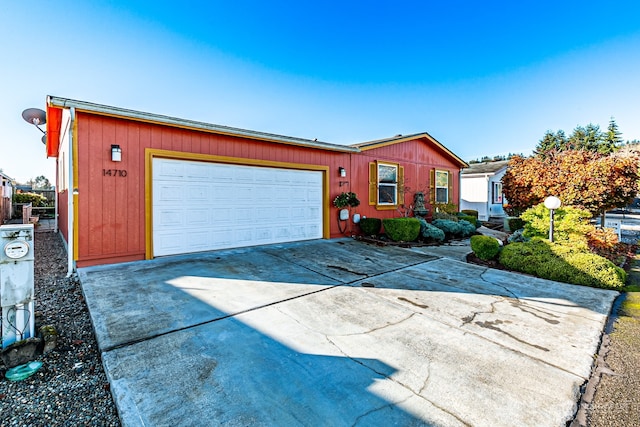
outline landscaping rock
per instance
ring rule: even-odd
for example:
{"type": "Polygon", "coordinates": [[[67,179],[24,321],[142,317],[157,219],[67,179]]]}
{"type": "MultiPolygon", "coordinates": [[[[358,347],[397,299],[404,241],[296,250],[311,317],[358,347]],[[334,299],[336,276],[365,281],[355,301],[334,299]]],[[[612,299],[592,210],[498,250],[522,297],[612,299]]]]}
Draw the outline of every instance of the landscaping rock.
{"type": "Polygon", "coordinates": [[[41,342],[41,338],[29,338],[13,343],[1,351],[0,357],[7,368],[11,368],[25,364],[36,359],[41,342]]]}
{"type": "Polygon", "coordinates": [[[55,327],[51,325],[45,325],[38,329],[39,334],[37,335],[41,338],[43,345],[41,351],[44,354],[48,353],[56,348],[59,334],[55,327]]]}

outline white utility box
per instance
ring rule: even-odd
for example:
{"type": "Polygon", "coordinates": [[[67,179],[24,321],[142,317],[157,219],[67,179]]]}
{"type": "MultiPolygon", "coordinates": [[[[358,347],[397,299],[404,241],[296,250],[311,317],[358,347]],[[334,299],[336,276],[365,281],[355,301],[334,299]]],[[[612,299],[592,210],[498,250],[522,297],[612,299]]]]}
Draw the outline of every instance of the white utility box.
{"type": "Polygon", "coordinates": [[[33,337],[35,332],[34,311],[34,224],[10,224],[0,226],[0,304],[2,311],[1,335],[2,349],[17,341],[33,337]]]}

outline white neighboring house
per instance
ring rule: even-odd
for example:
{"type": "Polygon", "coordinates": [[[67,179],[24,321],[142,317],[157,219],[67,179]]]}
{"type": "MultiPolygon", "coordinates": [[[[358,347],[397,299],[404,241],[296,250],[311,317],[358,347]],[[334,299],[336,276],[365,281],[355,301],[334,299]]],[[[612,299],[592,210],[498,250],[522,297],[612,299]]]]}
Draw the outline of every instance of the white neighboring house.
{"type": "Polygon", "coordinates": [[[0,225],[4,223],[7,220],[11,219],[12,209],[12,201],[14,180],[5,174],[0,171],[0,225]]]}
{"type": "Polygon", "coordinates": [[[502,218],[506,216],[502,206],[506,201],[502,192],[502,180],[507,168],[508,160],[472,164],[467,168],[463,169],[461,175],[461,185],[460,210],[469,209],[478,211],[478,219],[487,221],[490,218],[502,218]]]}

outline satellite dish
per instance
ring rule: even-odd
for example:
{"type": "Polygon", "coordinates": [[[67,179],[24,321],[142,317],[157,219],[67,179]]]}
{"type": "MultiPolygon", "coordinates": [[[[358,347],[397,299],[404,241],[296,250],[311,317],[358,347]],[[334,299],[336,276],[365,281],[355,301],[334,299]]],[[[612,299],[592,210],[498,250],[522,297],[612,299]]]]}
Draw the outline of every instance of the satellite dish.
{"type": "Polygon", "coordinates": [[[29,123],[37,126],[41,125],[46,124],[46,114],[43,110],[36,108],[28,108],[23,111],[22,114],[23,119],[29,123]]]}
{"type": "Polygon", "coordinates": [[[46,145],[47,141],[47,137],[46,133],[42,136],[41,140],[44,145],[46,145]]]}

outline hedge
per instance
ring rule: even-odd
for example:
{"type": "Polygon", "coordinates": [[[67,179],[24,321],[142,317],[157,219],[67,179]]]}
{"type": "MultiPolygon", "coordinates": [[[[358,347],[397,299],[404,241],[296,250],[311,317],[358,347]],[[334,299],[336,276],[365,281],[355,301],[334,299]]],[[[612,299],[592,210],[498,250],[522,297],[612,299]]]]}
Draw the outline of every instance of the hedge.
{"type": "Polygon", "coordinates": [[[420,231],[420,221],[416,218],[410,218],[405,217],[401,218],[387,218],[382,220],[385,233],[391,240],[409,242],[414,241],[418,238],[420,231]]]}
{"type": "Polygon", "coordinates": [[[475,235],[470,238],[471,249],[478,258],[485,260],[490,260],[495,258],[499,254],[500,250],[500,244],[497,239],[489,236],[479,235],[475,235]]]}
{"type": "Polygon", "coordinates": [[[605,258],[589,252],[580,251],[568,246],[557,243],[552,243],[540,238],[533,238],[532,241],[512,243],[504,247],[500,253],[499,262],[509,269],[522,272],[546,279],[568,283],[602,288],[617,289],[624,286],[626,279],[626,272],[605,258]]]}
{"type": "Polygon", "coordinates": [[[368,218],[361,218],[359,224],[360,230],[367,236],[371,236],[379,234],[381,229],[382,223],[382,219],[377,218],[366,217],[368,218]]]}

